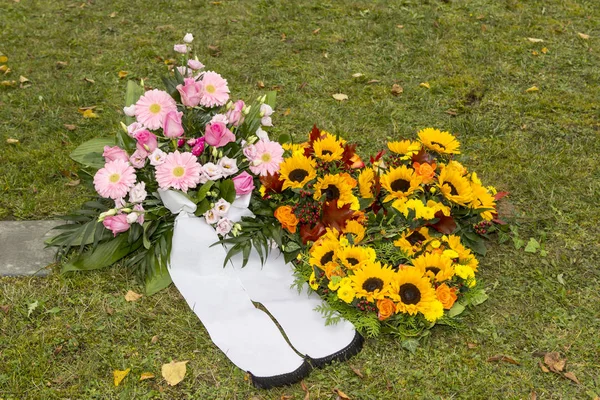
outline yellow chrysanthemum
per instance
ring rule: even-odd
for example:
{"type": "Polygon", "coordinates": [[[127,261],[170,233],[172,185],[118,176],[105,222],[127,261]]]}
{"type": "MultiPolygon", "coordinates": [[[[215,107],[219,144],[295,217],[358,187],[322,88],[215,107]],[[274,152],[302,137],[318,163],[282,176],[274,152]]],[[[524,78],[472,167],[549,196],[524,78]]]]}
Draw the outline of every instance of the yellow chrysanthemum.
{"type": "Polygon", "coordinates": [[[419,139],[424,146],[441,154],[460,154],[459,148],[460,144],[454,136],[448,132],[443,132],[437,129],[431,128],[427,128],[418,132],[419,139]]]}
{"type": "Polygon", "coordinates": [[[427,203],[427,207],[431,208],[434,210],[434,214],[438,212],[438,211],[442,211],[443,215],[445,216],[449,216],[451,215],[451,211],[450,207],[447,206],[442,203],[434,201],[435,200],[428,200],[427,203]]]}
{"type": "Polygon", "coordinates": [[[361,197],[366,199],[373,198],[373,194],[372,189],[375,182],[375,171],[371,168],[364,168],[361,172],[358,178],[358,182],[359,190],[361,197]]]}
{"type": "Polygon", "coordinates": [[[397,154],[402,155],[401,159],[409,159],[415,154],[419,152],[421,148],[421,144],[419,142],[415,142],[408,140],[403,140],[401,141],[388,142],[387,146],[390,151],[397,154]]]}
{"type": "Polygon", "coordinates": [[[433,219],[435,214],[435,210],[423,204],[423,202],[419,199],[412,199],[408,200],[404,199],[397,199],[392,203],[392,207],[396,209],[402,213],[406,217],[408,217],[410,212],[413,211],[415,219],[420,219],[429,220],[433,219]]]}
{"type": "Polygon", "coordinates": [[[353,234],[353,243],[356,244],[361,242],[364,238],[366,230],[364,226],[359,222],[355,220],[348,220],[343,230],[343,234],[353,234]]]}
{"type": "Polygon", "coordinates": [[[450,279],[454,274],[453,264],[451,259],[442,254],[430,252],[426,252],[413,260],[414,267],[419,269],[423,275],[431,279],[435,279],[436,282],[442,282],[450,279]]]}
{"type": "Polygon", "coordinates": [[[285,159],[280,165],[280,178],[283,182],[283,189],[291,188],[295,188],[297,189],[302,188],[310,181],[316,177],[316,172],[315,170],[316,162],[312,159],[300,154],[296,154],[291,157],[285,159]]]}
{"type": "Polygon", "coordinates": [[[340,249],[338,253],[339,261],[344,267],[350,270],[354,270],[361,267],[362,263],[369,262],[374,263],[376,259],[376,254],[374,249],[370,247],[354,246],[348,246],[340,249]]]}
{"type": "Polygon", "coordinates": [[[381,186],[389,193],[384,200],[386,202],[395,199],[400,199],[405,198],[417,190],[418,190],[422,181],[415,173],[413,169],[403,165],[397,168],[392,168],[385,174],[381,176],[381,186]]]}
{"type": "Polygon", "coordinates": [[[337,291],[337,295],[339,299],[349,304],[350,303],[354,300],[355,296],[355,292],[351,285],[349,284],[343,284],[345,285],[340,285],[340,286],[337,291]]]}
{"type": "Polygon", "coordinates": [[[479,262],[471,250],[462,245],[461,241],[459,236],[453,235],[445,236],[444,235],[444,239],[448,246],[458,254],[458,263],[467,266],[473,270],[473,272],[477,272],[478,268],[479,262]]]}
{"type": "Polygon", "coordinates": [[[421,270],[414,268],[404,268],[395,273],[392,282],[392,293],[391,297],[397,302],[396,307],[396,312],[409,313],[407,314],[414,315],[420,312],[424,315],[427,320],[433,322],[440,318],[443,314],[443,306],[437,298],[435,290],[432,286],[430,280],[422,275],[421,270]]]}
{"type": "Polygon", "coordinates": [[[474,272],[469,266],[460,264],[455,265],[455,271],[456,275],[463,279],[467,280],[475,277],[475,273],[474,272]]]}
{"type": "Polygon", "coordinates": [[[489,221],[493,219],[493,214],[495,211],[496,203],[494,197],[489,193],[487,189],[479,184],[473,183],[471,187],[473,191],[473,200],[469,206],[474,209],[489,209],[480,213],[482,218],[489,221]]]}
{"type": "Polygon", "coordinates": [[[411,256],[421,249],[422,244],[432,239],[429,233],[429,229],[426,227],[421,227],[414,230],[408,230],[402,233],[402,235],[398,239],[394,241],[394,245],[402,250],[407,256],[411,256]]]}
{"type": "Polygon", "coordinates": [[[307,145],[306,143],[296,144],[288,143],[284,143],[282,146],[285,151],[289,151],[291,155],[304,155],[304,150],[307,145]]]}
{"type": "Polygon", "coordinates": [[[342,142],[337,140],[332,136],[328,134],[323,138],[317,140],[313,142],[313,146],[315,157],[327,162],[341,160],[344,150],[342,142]]]}
{"type": "Polygon", "coordinates": [[[315,272],[313,270],[311,275],[309,279],[309,285],[313,290],[317,290],[319,286],[319,282],[317,281],[315,272]]]}
{"type": "Polygon", "coordinates": [[[323,197],[325,201],[329,202],[333,201],[337,201],[337,206],[340,208],[347,204],[353,205],[357,205],[358,200],[352,193],[352,187],[349,185],[346,177],[341,175],[334,175],[328,174],[323,177],[318,179],[314,186],[314,199],[318,201],[323,197]]]}
{"type": "Polygon", "coordinates": [[[356,294],[356,297],[363,298],[370,302],[383,298],[390,293],[390,285],[394,272],[388,266],[383,266],[378,262],[366,262],[361,265],[361,267],[353,271],[354,275],[349,276],[352,282],[352,286],[356,294]]]}
{"type": "Polygon", "coordinates": [[[460,175],[459,171],[456,168],[446,167],[441,169],[442,170],[438,178],[438,186],[445,198],[457,204],[465,206],[469,204],[473,199],[473,192],[471,186],[471,182],[466,178],[460,175]]]}

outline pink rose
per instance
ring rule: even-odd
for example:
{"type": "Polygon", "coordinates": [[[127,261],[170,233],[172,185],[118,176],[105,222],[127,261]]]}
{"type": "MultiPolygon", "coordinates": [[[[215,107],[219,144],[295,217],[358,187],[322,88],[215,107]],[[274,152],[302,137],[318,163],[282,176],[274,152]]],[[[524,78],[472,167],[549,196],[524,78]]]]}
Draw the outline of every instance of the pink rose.
{"type": "Polygon", "coordinates": [[[103,224],[107,229],[111,230],[114,236],[116,237],[118,233],[124,232],[130,229],[130,225],[127,221],[127,214],[121,214],[113,216],[108,216],[103,220],[103,224]]]}
{"type": "Polygon", "coordinates": [[[182,136],[184,132],[182,125],[182,120],[183,112],[171,111],[166,114],[163,127],[163,131],[165,136],[172,139],[182,136]]]}
{"type": "Polygon", "coordinates": [[[203,83],[192,78],[184,78],[184,85],[179,84],[176,88],[180,94],[182,103],[185,106],[189,107],[193,107],[197,106],[200,102],[203,92],[203,83]]]}
{"type": "Polygon", "coordinates": [[[137,132],[134,137],[137,141],[137,150],[144,151],[148,153],[152,153],[156,149],[158,145],[157,140],[157,136],[145,129],[137,132]]]}
{"type": "Polygon", "coordinates": [[[244,119],[244,115],[243,115],[242,111],[245,105],[244,101],[239,100],[234,103],[233,108],[226,112],[226,116],[230,123],[234,126],[238,126],[242,124],[244,119]]]}
{"type": "Polygon", "coordinates": [[[245,171],[232,179],[233,181],[237,196],[238,195],[243,195],[251,193],[255,187],[253,181],[253,177],[245,171]]]}
{"type": "Polygon", "coordinates": [[[129,157],[126,152],[126,151],[117,146],[110,147],[108,146],[104,146],[104,151],[102,155],[104,158],[105,156],[105,161],[108,162],[113,161],[119,159],[124,161],[127,162],[129,161],[129,157]]]}
{"type": "Polygon", "coordinates": [[[220,122],[214,122],[216,123],[207,124],[204,137],[207,144],[214,147],[222,147],[231,142],[235,142],[235,137],[233,133],[228,129],[224,123],[220,122]]]}

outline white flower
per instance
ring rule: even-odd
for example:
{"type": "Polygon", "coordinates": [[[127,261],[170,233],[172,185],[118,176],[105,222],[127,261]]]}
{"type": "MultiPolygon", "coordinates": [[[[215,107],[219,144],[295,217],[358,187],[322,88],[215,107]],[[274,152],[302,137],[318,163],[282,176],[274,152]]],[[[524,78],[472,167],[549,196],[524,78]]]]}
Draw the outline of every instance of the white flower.
{"type": "Polygon", "coordinates": [[[214,211],[214,209],[211,209],[206,212],[205,212],[204,216],[207,223],[211,225],[217,223],[218,219],[219,221],[219,217],[214,211]]]}
{"type": "Polygon", "coordinates": [[[134,117],[135,115],[135,104],[133,104],[128,107],[124,107],[123,110],[124,114],[130,117],[134,117]]]}
{"type": "Polygon", "coordinates": [[[178,66],[176,68],[182,77],[187,78],[188,78],[192,77],[193,73],[194,72],[190,69],[184,66],[178,66]]]}
{"type": "Polygon", "coordinates": [[[223,157],[218,161],[218,165],[222,168],[223,176],[226,177],[234,174],[238,172],[239,170],[237,166],[237,162],[236,159],[229,158],[227,157],[223,157]]]}
{"type": "Polygon", "coordinates": [[[192,34],[187,32],[183,39],[184,42],[187,43],[192,43],[193,39],[194,39],[192,34]]]}
{"type": "Polygon", "coordinates": [[[223,177],[223,172],[221,167],[210,162],[203,165],[201,170],[202,174],[205,174],[208,179],[214,181],[219,179],[223,177]]]}
{"type": "Polygon", "coordinates": [[[231,205],[231,204],[224,199],[220,198],[215,204],[213,208],[214,213],[218,216],[222,217],[226,216],[231,205]]]}
{"type": "Polygon", "coordinates": [[[268,117],[272,115],[273,114],[273,110],[271,106],[267,104],[261,104],[260,109],[260,116],[263,117],[268,117]]]}
{"type": "Polygon", "coordinates": [[[147,197],[147,193],[145,190],[145,182],[140,182],[135,185],[129,192],[129,202],[134,203],[139,203],[143,202],[146,198],[147,197]]]}
{"type": "Polygon", "coordinates": [[[220,235],[225,235],[230,232],[233,226],[233,225],[232,221],[227,218],[223,218],[218,221],[216,228],[216,233],[220,235]]]}
{"type": "Polygon", "coordinates": [[[174,47],[174,51],[182,54],[186,54],[188,51],[188,49],[186,45],[184,44],[175,44],[174,47]]]}
{"type": "Polygon", "coordinates": [[[210,123],[222,122],[223,123],[226,125],[230,122],[229,121],[225,114],[217,114],[211,119],[210,123]]]}
{"type": "Polygon", "coordinates": [[[259,127],[256,132],[256,136],[261,140],[266,141],[264,142],[269,142],[270,140],[268,136],[268,133],[261,128],[259,127]]]}
{"type": "Polygon", "coordinates": [[[157,147],[150,155],[149,157],[150,163],[151,165],[156,166],[160,165],[164,163],[167,156],[168,155],[157,147]]]}
{"type": "Polygon", "coordinates": [[[261,125],[271,127],[273,126],[271,117],[265,116],[261,118],[261,125]]]}
{"type": "Polygon", "coordinates": [[[129,224],[133,224],[133,223],[137,222],[139,215],[137,212],[131,212],[131,213],[127,215],[126,219],[129,224]]]}

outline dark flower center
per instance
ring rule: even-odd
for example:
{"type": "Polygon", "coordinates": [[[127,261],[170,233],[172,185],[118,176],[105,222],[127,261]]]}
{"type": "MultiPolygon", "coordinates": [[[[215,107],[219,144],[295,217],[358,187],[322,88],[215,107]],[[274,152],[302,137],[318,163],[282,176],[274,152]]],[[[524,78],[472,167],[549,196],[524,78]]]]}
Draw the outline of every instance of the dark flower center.
{"type": "Polygon", "coordinates": [[[390,186],[393,191],[398,192],[398,191],[402,192],[407,191],[410,187],[410,182],[404,179],[398,179],[394,181],[393,181],[390,186]]]}
{"type": "Polygon", "coordinates": [[[326,200],[329,201],[336,199],[338,199],[340,195],[340,192],[338,188],[334,185],[330,184],[324,191],[324,193],[326,196],[326,200]]]}
{"type": "Polygon", "coordinates": [[[401,286],[399,290],[399,294],[401,298],[401,301],[405,304],[418,304],[421,298],[421,293],[417,286],[411,283],[406,283],[401,286]]]}
{"type": "Polygon", "coordinates": [[[294,182],[301,182],[309,175],[308,171],[307,171],[303,169],[293,169],[289,174],[289,179],[294,182]]]}
{"type": "Polygon", "coordinates": [[[320,261],[321,265],[324,265],[332,261],[334,253],[334,251],[333,250],[326,253],[321,257],[320,261]]]}
{"type": "Polygon", "coordinates": [[[329,150],[322,150],[322,154],[325,155],[329,155],[333,154],[333,152],[329,150]]]}
{"type": "Polygon", "coordinates": [[[420,233],[416,231],[415,231],[405,238],[413,247],[417,242],[420,242],[426,240],[425,236],[424,236],[420,233]]]}
{"type": "Polygon", "coordinates": [[[438,142],[432,141],[431,142],[432,145],[436,145],[440,147],[444,150],[446,150],[446,146],[438,142]]]}
{"type": "Polygon", "coordinates": [[[348,264],[352,265],[353,266],[359,263],[359,261],[355,258],[347,258],[346,260],[348,264]]]}
{"type": "Polygon", "coordinates": [[[437,275],[440,270],[440,268],[433,266],[428,266],[427,268],[426,266],[426,271],[430,271],[435,275],[437,275]]]}
{"type": "Polygon", "coordinates": [[[450,186],[451,189],[450,194],[454,196],[458,195],[459,194],[456,188],[453,184],[449,182],[445,182],[446,185],[450,186]]]}
{"type": "Polygon", "coordinates": [[[383,287],[383,280],[379,278],[375,277],[372,277],[365,280],[362,286],[363,289],[368,292],[373,292],[376,290],[381,290],[383,287]]]}

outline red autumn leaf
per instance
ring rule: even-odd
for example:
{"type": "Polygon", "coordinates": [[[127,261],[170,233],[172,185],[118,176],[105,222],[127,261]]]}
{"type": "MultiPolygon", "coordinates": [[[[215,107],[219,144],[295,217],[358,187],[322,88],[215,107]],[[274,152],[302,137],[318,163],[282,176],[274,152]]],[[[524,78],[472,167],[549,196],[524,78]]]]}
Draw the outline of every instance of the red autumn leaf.
{"type": "Polygon", "coordinates": [[[319,239],[326,231],[326,227],[319,221],[312,229],[309,225],[305,224],[300,225],[299,233],[301,238],[304,245],[311,240],[313,242],[319,239]]]}
{"type": "Polygon", "coordinates": [[[507,191],[500,191],[502,192],[497,192],[494,197],[494,200],[499,200],[508,195],[510,193],[507,191]]]}
{"type": "Polygon", "coordinates": [[[492,221],[497,224],[501,225],[505,225],[508,223],[500,219],[496,218],[495,217],[492,221]]]}
{"type": "Polygon", "coordinates": [[[283,184],[283,181],[279,179],[280,175],[277,173],[275,174],[269,174],[265,176],[260,176],[259,180],[265,188],[265,195],[269,193],[281,193],[283,184]]]}
{"type": "Polygon", "coordinates": [[[309,143],[312,144],[312,142],[321,138],[321,132],[319,128],[314,124],[312,129],[309,135],[309,143]]]}
{"type": "Polygon", "coordinates": [[[445,234],[451,234],[457,229],[457,225],[455,221],[452,217],[443,215],[442,211],[438,211],[435,215],[435,218],[439,218],[439,221],[434,224],[428,224],[439,232],[445,234]]]}
{"type": "Polygon", "coordinates": [[[436,161],[435,160],[432,155],[428,153],[425,149],[422,148],[418,153],[414,154],[412,158],[412,163],[417,162],[420,164],[426,163],[431,164],[436,161]]]}
{"type": "Polygon", "coordinates": [[[380,159],[385,154],[385,150],[382,150],[378,152],[375,157],[371,156],[370,159],[371,164],[373,164],[380,159]]]}
{"type": "Polygon", "coordinates": [[[326,226],[336,229],[340,231],[345,227],[347,220],[351,219],[354,215],[354,211],[350,209],[350,204],[347,204],[340,208],[337,207],[337,201],[331,201],[324,204],[322,208],[323,212],[322,221],[326,226]]]}

